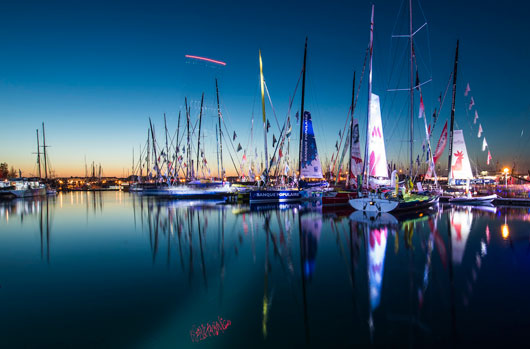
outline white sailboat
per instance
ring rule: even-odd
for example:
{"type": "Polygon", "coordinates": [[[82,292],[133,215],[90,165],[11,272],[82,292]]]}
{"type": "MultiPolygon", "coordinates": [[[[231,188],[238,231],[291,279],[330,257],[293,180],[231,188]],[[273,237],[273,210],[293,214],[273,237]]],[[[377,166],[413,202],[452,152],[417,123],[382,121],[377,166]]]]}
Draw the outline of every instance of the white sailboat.
{"type": "Polygon", "coordinates": [[[388,212],[396,210],[409,210],[422,209],[429,206],[438,201],[438,197],[429,195],[406,193],[403,196],[398,190],[397,184],[395,190],[391,191],[382,192],[380,187],[390,185],[390,181],[388,177],[388,170],[381,117],[379,98],[377,95],[372,93],[372,69],[373,47],[374,5],[372,5],[369,53],[368,109],[367,120],[364,171],[363,177],[367,179],[364,185],[370,191],[357,198],[349,200],[350,205],[357,210],[379,212],[388,212]]]}

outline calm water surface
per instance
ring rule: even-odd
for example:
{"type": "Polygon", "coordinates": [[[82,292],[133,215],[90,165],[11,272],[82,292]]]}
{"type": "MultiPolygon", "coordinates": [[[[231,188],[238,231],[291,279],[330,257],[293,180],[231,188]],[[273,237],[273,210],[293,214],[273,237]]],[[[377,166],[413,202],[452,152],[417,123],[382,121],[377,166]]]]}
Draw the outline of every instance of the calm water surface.
{"type": "Polygon", "coordinates": [[[346,210],[328,210],[317,207],[287,206],[276,208],[160,200],[119,192],[93,193],[77,192],[46,199],[0,202],[0,347],[65,347],[158,348],[213,347],[217,348],[389,346],[409,347],[503,345],[528,342],[526,334],[530,324],[530,215],[529,208],[442,206],[422,214],[403,216],[385,215],[374,219],[346,210]],[[217,326],[217,331],[206,331],[208,324],[217,326]]]}

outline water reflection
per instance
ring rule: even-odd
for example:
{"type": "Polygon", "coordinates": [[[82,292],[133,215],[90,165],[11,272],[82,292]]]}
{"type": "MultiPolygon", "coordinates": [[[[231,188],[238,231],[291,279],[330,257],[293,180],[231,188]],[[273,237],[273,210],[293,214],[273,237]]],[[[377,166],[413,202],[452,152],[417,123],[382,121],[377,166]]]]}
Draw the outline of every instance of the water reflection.
{"type": "MultiPolygon", "coordinates": [[[[332,210],[316,205],[248,206],[211,202],[162,200],[123,193],[93,193],[75,192],[53,198],[0,202],[0,259],[10,270],[0,275],[4,296],[11,309],[0,317],[0,328],[9,332],[7,343],[18,345],[29,318],[25,316],[14,318],[6,314],[27,313],[28,306],[40,314],[52,307],[62,307],[66,296],[78,305],[78,316],[90,318],[89,325],[77,328],[60,315],[48,327],[43,315],[32,315],[48,331],[42,340],[48,345],[58,336],[57,325],[73,326],[64,343],[73,343],[88,331],[95,332],[100,344],[138,343],[142,346],[173,347],[177,344],[190,345],[189,331],[193,324],[207,323],[221,316],[233,323],[227,333],[204,340],[212,345],[269,347],[289,345],[321,347],[327,345],[330,332],[339,345],[412,346],[461,345],[485,338],[495,342],[496,338],[483,334],[485,329],[494,328],[499,317],[510,323],[528,324],[526,318],[505,312],[517,304],[523,312],[530,309],[523,300],[530,286],[528,279],[530,242],[528,226],[529,208],[444,206],[431,210],[404,215],[371,215],[342,208],[332,210]],[[53,298],[28,298],[22,296],[24,289],[40,287],[35,280],[45,277],[53,284],[53,298]],[[117,306],[128,310],[113,320],[122,324],[112,332],[105,330],[105,320],[117,306]],[[29,268],[35,256],[48,269],[29,268]],[[82,282],[92,286],[73,290],[71,282],[82,282]],[[510,299],[496,297],[498,292],[508,292],[510,299]],[[81,306],[89,293],[91,306],[81,306]],[[132,300],[143,305],[137,309],[130,306],[132,300]],[[137,332],[127,330],[134,325],[137,332]]],[[[25,339],[24,345],[33,347],[32,339],[25,339]]]]}

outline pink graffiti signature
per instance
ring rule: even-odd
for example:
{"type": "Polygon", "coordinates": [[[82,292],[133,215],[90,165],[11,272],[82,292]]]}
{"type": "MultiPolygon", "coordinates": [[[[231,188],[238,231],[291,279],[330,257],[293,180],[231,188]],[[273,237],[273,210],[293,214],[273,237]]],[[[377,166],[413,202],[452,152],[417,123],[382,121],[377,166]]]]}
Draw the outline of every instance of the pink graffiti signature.
{"type": "Polygon", "coordinates": [[[199,326],[194,325],[190,331],[190,337],[193,342],[198,342],[207,338],[211,336],[217,336],[221,333],[222,334],[231,324],[231,320],[225,320],[219,316],[217,320],[206,324],[202,324],[199,326]]]}

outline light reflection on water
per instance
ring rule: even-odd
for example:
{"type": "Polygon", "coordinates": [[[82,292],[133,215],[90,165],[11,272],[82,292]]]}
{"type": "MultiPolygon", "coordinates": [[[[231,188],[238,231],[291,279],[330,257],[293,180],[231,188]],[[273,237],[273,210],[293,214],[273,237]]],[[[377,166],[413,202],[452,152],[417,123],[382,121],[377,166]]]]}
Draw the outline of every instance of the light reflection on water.
{"type": "Polygon", "coordinates": [[[516,329],[527,325],[530,260],[530,215],[529,208],[444,206],[422,213],[394,216],[389,214],[373,217],[346,209],[326,209],[317,204],[250,207],[209,202],[160,200],[119,192],[75,192],[42,199],[0,202],[0,333],[4,346],[55,347],[174,347],[198,345],[236,347],[359,345],[409,346],[413,347],[516,343],[525,334],[516,329]],[[222,333],[206,337],[199,343],[193,342],[190,331],[219,318],[229,320],[232,324],[222,333]]]}

